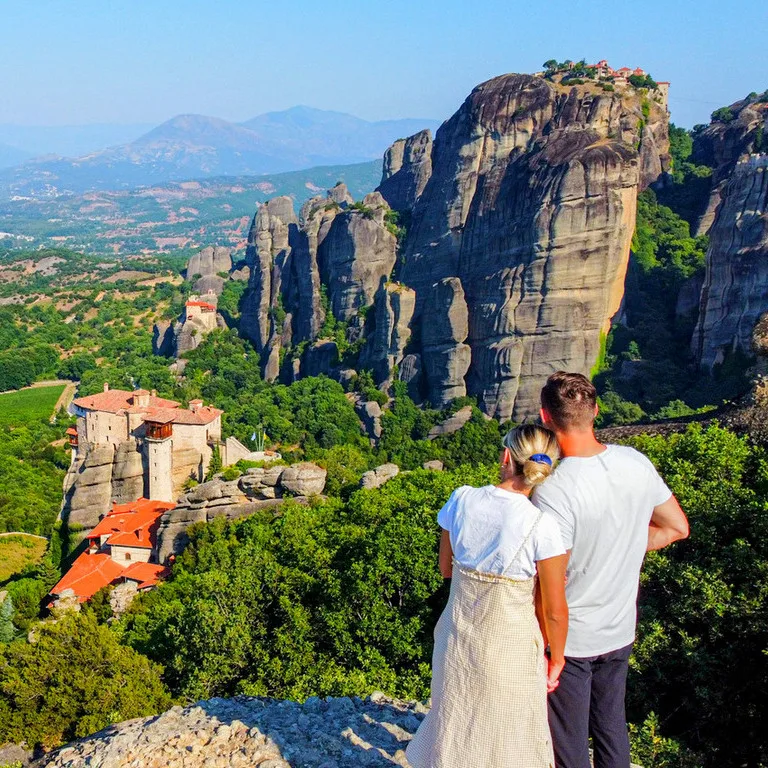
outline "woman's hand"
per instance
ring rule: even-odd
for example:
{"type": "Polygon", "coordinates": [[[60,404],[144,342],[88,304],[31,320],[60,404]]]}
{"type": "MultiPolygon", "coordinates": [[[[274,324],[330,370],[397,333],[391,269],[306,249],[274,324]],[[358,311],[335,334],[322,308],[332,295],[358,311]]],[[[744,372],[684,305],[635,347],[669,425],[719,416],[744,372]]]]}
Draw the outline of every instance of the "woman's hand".
{"type": "Polygon", "coordinates": [[[555,659],[547,657],[548,670],[547,673],[547,692],[552,693],[558,687],[560,675],[565,665],[565,658],[555,659]]]}

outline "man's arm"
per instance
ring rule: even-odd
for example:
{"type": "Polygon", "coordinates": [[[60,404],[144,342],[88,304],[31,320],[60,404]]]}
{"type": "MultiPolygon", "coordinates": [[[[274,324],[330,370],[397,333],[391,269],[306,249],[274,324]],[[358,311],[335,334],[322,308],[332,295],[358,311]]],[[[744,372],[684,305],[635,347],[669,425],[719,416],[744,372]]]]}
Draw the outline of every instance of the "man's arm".
{"type": "Polygon", "coordinates": [[[663,548],[676,541],[687,538],[689,534],[689,527],[687,518],[673,494],[668,500],[654,508],[649,526],[647,551],[658,550],[663,548]]]}

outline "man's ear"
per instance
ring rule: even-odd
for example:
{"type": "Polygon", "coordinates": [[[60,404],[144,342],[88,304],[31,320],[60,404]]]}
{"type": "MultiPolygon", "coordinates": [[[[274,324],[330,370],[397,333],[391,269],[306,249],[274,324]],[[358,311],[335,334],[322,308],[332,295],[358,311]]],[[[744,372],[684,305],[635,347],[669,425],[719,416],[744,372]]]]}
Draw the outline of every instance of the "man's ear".
{"type": "Polygon", "coordinates": [[[546,409],[542,407],[539,413],[542,424],[546,427],[550,427],[551,421],[549,414],[546,409]]]}
{"type": "Polygon", "coordinates": [[[596,419],[599,413],[599,405],[596,403],[594,411],[594,415],[596,419]]]}

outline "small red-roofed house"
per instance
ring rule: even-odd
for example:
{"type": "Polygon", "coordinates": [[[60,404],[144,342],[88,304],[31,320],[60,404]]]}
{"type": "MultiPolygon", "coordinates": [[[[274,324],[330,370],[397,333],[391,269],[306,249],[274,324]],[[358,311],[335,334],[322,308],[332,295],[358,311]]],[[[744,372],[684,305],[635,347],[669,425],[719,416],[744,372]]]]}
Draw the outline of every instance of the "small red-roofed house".
{"type": "Polygon", "coordinates": [[[137,582],[139,591],[149,589],[168,574],[168,568],[151,561],[156,559],[156,534],[162,515],[176,505],[170,503],[142,498],[132,503],[117,505],[87,534],[88,549],[77,558],[70,569],[53,588],[50,593],[55,599],[68,589],[73,591],[80,603],[88,600],[101,588],[127,579],[137,582]]]}
{"type": "Polygon", "coordinates": [[[123,581],[132,581],[137,582],[137,591],[145,591],[157,585],[159,581],[167,577],[170,572],[170,569],[161,565],[153,563],[134,563],[121,573],[119,578],[123,581]]]}
{"type": "Polygon", "coordinates": [[[124,566],[114,561],[108,553],[86,551],[79,556],[57,584],[53,588],[50,594],[56,598],[66,591],[71,588],[81,603],[90,599],[102,588],[114,582],[124,570],[124,566]]]}

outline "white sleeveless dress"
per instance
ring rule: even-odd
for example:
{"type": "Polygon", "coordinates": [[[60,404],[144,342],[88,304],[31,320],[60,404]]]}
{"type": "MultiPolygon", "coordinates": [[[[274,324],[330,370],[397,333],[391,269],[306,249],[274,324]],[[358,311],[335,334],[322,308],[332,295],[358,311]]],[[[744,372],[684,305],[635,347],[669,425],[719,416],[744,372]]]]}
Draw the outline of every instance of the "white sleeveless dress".
{"type": "MultiPolygon", "coordinates": [[[[535,613],[534,601],[535,577],[521,580],[471,570],[454,563],[449,601],[436,626],[431,691],[431,709],[407,748],[406,753],[412,768],[550,768],[555,765],[547,715],[546,670],[543,640],[535,613]]],[[[510,564],[514,564],[541,518],[541,514],[510,564]]]]}

